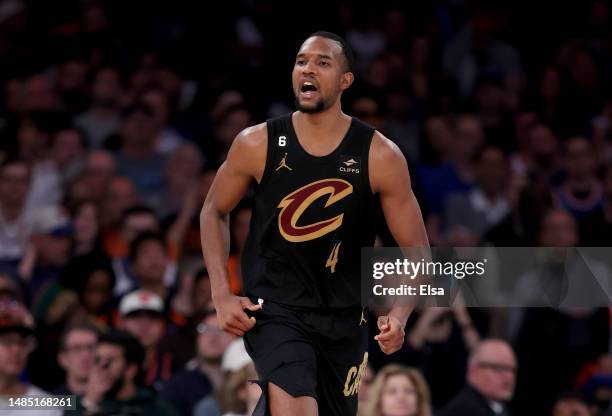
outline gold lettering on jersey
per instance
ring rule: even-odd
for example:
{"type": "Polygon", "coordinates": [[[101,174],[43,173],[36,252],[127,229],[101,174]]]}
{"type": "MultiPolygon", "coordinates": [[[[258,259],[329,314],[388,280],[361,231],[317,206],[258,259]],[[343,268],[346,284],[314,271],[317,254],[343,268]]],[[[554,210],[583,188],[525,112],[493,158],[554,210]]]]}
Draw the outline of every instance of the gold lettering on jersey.
{"type": "Polygon", "coordinates": [[[339,260],[338,259],[339,250],[341,243],[342,242],[337,242],[334,246],[331,251],[329,258],[327,259],[325,267],[330,267],[332,275],[334,273],[335,273],[336,266],[339,260]]]}
{"type": "Polygon", "coordinates": [[[368,359],[368,352],[364,352],[363,360],[359,366],[354,366],[349,369],[344,386],[343,394],[347,397],[358,393],[358,392],[362,377],[366,370],[368,359]]]}
{"type": "Polygon", "coordinates": [[[291,242],[302,242],[312,240],[320,237],[335,230],[341,226],[343,220],[344,214],[340,214],[328,219],[305,225],[298,225],[299,218],[311,204],[318,199],[327,196],[325,208],[341,200],[353,192],[353,186],[348,182],[341,179],[331,178],[313,182],[302,187],[291,193],[282,199],[277,207],[281,209],[278,218],[278,225],[281,235],[287,240],[291,242]]]}

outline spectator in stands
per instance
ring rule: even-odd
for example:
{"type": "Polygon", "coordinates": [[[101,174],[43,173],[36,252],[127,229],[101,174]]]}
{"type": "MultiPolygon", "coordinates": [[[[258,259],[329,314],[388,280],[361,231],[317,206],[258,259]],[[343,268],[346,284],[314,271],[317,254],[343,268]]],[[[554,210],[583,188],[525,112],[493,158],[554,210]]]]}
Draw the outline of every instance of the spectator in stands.
{"type": "Polygon", "coordinates": [[[223,354],[221,367],[224,372],[224,377],[221,385],[214,395],[205,398],[198,402],[193,411],[193,416],[211,416],[215,415],[222,416],[234,415],[245,416],[252,415],[258,403],[262,390],[257,382],[258,377],[253,363],[245,348],[243,339],[239,338],[230,343],[223,354]]]}
{"type": "Polygon", "coordinates": [[[122,215],[121,226],[118,232],[109,231],[105,237],[104,246],[105,250],[110,254],[113,259],[113,266],[117,275],[117,284],[114,290],[115,295],[121,295],[136,287],[137,283],[130,267],[130,247],[138,235],[145,233],[156,233],[160,231],[159,221],[153,211],[147,207],[139,205],[128,208],[122,215]]]}
{"type": "Polygon", "coordinates": [[[482,416],[508,415],[507,403],[513,398],[515,386],[515,380],[517,368],[516,358],[512,349],[506,342],[494,339],[488,339],[481,342],[472,353],[469,360],[466,380],[467,384],[463,391],[439,412],[441,416],[463,416],[467,415],[482,416]]]}
{"type": "Polygon", "coordinates": [[[158,152],[162,154],[170,154],[180,147],[184,139],[177,130],[172,127],[169,123],[172,112],[171,104],[165,90],[160,87],[150,87],[142,93],[140,100],[141,104],[150,108],[152,113],[156,129],[158,133],[155,139],[155,147],[158,152]]]}
{"type": "Polygon", "coordinates": [[[230,289],[233,293],[238,294],[242,293],[243,288],[243,284],[241,268],[241,260],[243,251],[248,235],[252,211],[250,202],[246,201],[246,203],[242,203],[237,206],[232,213],[230,221],[231,244],[230,251],[230,255],[228,259],[228,276],[230,285],[230,289]]]}
{"type": "Polygon", "coordinates": [[[448,136],[448,127],[443,120],[429,126],[431,138],[435,142],[431,144],[437,149],[442,147],[444,158],[438,166],[431,167],[424,165],[419,169],[418,176],[429,212],[440,213],[445,199],[451,193],[471,188],[474,178],[473,162],[475,153],[484,144],[484,133],[480,122],[474,115],[462,114],[456,118],[448,136]]]}
{"type": "Polygon", "coordinates": [[[76,125],[83,129],[87,137],[88,141],[90,147],[95,149],[103,147],[105,139],[118,130],[120,123],[120,115],[119,111],[123,94],[120,74],[116,68],[110,67],[101,67],[96,71],[91,89],[91,105],[88,111],[78,116],[75,121],[76,125]]]}
{"type": "Polygon", "coordinates": [[[100,234],[99,213],[98,205],[89,200],[82,200],[70,207],[70,216],[72,220],[73,229],[72,244],[71,252],[73,256],[81,256],[89,254],[93,252],[101,252],[102,250],[100,234]]]}
{"type": "Polygon", "coordinates": [[[163,236],[157,233],[146,232],[137,236],[130,246],[129,262],[129,269],[133,276],[137,287],[149,290],[159,295],[164,299],[168,299],[170,294],[170,288],[172,288],[176,280],[176,267],[173,267],[168,274],[169,259],[166,246],[166,242],[163,236]]]}
{"type": "Polygon", "coordinates": [[[519,74],[521,70],[520,56],[514,48],[509,44],[496,37],[496,33],[499,29],[495,10],[491,10],[494,6],[476,8],[465,25],[453,40],[447,45],[443,55],[443,65],[445,72],[452,76],[458,86],[459,92],[463,97],[470,96],[478,80],[487,77],[503,82],[508,77],[519,74]]]}
{"type": "MultiPolygon", "coordinates": [[[[420,368],[435,396],[432,404],[437,407],[447,403],[464,385],[464,375],[469,355],[481,339],[480,332],[484,333],[483,315],[474,309],[469,309],[477,319],[478,327],[466,307],[461,305],[458,298],[452,308],[434,307],[425,308],[414,313],[414,320],[409,327],[407,338],[408,346],[404,359],[406,363],[420,368]]],[[[377,357],[374,353],[372,358],[377,357]]]]}
{"type": "Polygon", "coordinates": [[[190,415],[195,412],[196,403],[215,391],[219,391],[223,382],[223,375],[221,365],[223,355],[234,337],[220,329],[214,312],[210,312],[207,316],[203,318],[197,327],[196,354],[195,358],[187,364],[186,368],[179,372],[165,384],[161,394],[165,399],[174,404],[180,414],[190,415]]]}
{"type": "Polygon", "coordinates": [[[60,337],[59,346],[58,361],[61,367],[65,370],[66,374],[65,382],[52,393],[58,395],[82,395],[85,391],[86,384],[94,363],[94,357],[99,335],[98,329],[93,325],[87,321],[78,321],[68,325],[60,337]]]}
{"type": "Polygon", "coordinates": [[[604,195],[601,209],[585,216],[580,222],[580,245],[585,246],[609,246],[609,239],[612,234],[612,164],[608,164],[604,169],[603,180],[604,195]]]}
{"type": "Polygon", "coordinates": [[[100,220],[103,231],[103,239],[105,248],[112,257],[118,257],[127,255],[127,244],[117,241],[121,239],[121,230],[124,213],[134,207],[138,206],[138,199],[135,186],[131,180],[127,178],[119,176],[115,176],[110,181],[103,200],[99,201],[100,211],[100,220]]]}
{"type": "Polygon", "coordinates": [[[509,213],[510,205],[508,196],[509,174],[509,168],[507,159],[501,149],[490,146],[485,146],[478,151],[475,157],[476,184],[471,190],[452,194],[447,197],[445,201],[444,225],[450,229],[454,227],[461,227],[481,238],[488,230],[498,224],[509,213]]]}
{"type": "Polygon", "coordinates": [[[124,296],[119,305],[119,320],[118,327],[129,332],[137,338],[145,350],[145,355],[142,367],[144,374],[144,384],[159,390],[165,381],[169,379],[173,371],[172,352],[160,352],[160,344],[166,332],[166,322],[164,314],[165,310],[163,300],[160,296],[153,292],[143,289],[139,289],[124,296]]]}
{"type": "Polygon", "coordinates": [[[60,176],[61,183],[64,187],[74,179],[83,169],[87,146],[86,140],[83,133],[78,129],[71,127],[66,127],[54,133],[51,137],[50,147],[49,152],[51,161],[57,170],[60,176]]]}
{"type": "Polygon", "coordinates": [[[17,151],[18,157],[30,166],[31,174],[31,186],[27,202],[28,206],[33,207],[53,206],[59,204],[63,196],[59,172],[51,160],[49,153],[49,147],[50,137],[55,127],[56,122],[51,114],[41,113],[34,113],[24,117],[20,121],[17,133],[18,150],[17,151]]]}
{"type": "Polygon", "coordinates": [[[596,174],[598,168],[593,146],[591,142],[583,137],[578,136],[567,139],[563,145],[564,169],[566,176],[555,192],[561,206],[570,212],[578,220],[601,209],[604,193],[603,187],[596,174]]]}
{"type": "Polygon", "coordinates": [[[21,277],[29,282],[31,296],[36,294],[41,289],[57,280],[70,259],[71,252],[73,228],[68,217],[61,208],[54,206],[47,206],[37,212],[37,223],[36,230],[32,237],[32,242],[28,255],[21,261],[19,273],[21,277]]]}
{"type": "Polygon", "coordinates": [[[365,408],[364,415],[373,416],[431,416],[432,414],[429,388],[423,377],[417,369],[405,367],[397,364],[390,364],[379,370],[370,388],[369,397],[369,401],[365,408]]]}
{"type": "MultiPolygon", "coordinates": [[[[170,155],[166,166],[165,173],[166,180],[168,184],[168,193],[163,204],[163,209],[160,218],[165,218],[170,215],[175,214],[180,214],[183,209],[183,205],[190,203],[199,207],[199,199],[198,204],[194,204],[189,198],[194,199],[200,197],[198,187],[199,177],[202,167],[202,157],[198,148],[193,143],[185,143],[180,146],[170,155]]],[[[193,212],[184,213],[189,221],[193,212]]]]}
{"type": "Polygon", "coordinates": [[[552,410],[551,416],[592,416],[594,415],[585,399],[580,394],[569,392],[560,396],[555,403],[552,410]]]}
{"type": "Polygon", "coordinates": [[[198,335],[197,328],[204,317],[210,313],[214,308],[212,301],[210,279],[206,269],[200,269],[192,275],[188,272],[184,272],[179,291],[172,301],[171,308],[171,321],[178,328],[162,341],[162,351],[172,351],[177,368],[181,368],[189,362],[196,354],[196,340],[198,335]]]}
{"type": "Polygon", "coordinates": [[[95,252],[73,259],[66,267],[59,283],[64,288],[76,294],[82,313],[98,326],[102,328],[108,328],[114,324],[114,310],[115,304],[113,296],[113,289],[116,280],[110,259],[102,253],[95,252]]]}
{"type": "MultiPolygon", "coordinates": [[[[36,343],[34,336],[34,320],[24,306],[16,300],[1,299],[0,304],[0,404],[3,409],[2,414],[8,416],[22,415],[22,409],[12,411],[7,397],[18,398],[18,397],[49,396],[46,392],[35,386],[21,381],[20,378],[26,366],[28,355],[34,350],[36,343]]],[[[51,416],[58,416],[62,414],[62,410],[48,410],[40,415],[51,416]]]]}
{"type": "Polygon", "coordinates": [[[117,165],[115,160],[111,153],[105,150],[94,150],[88,154],[81,177],[74,182],[71,187],[69,196],[71,200],[89,199],[101,203],[107,194],[111,181],[115,176],[117,172],[117,165]]]}
{"type": "Polygon", "coordinates": [[[158,134],[151,109],[145,106],[137,105],[125,110],[120,132],[121,136],[121,147],[116,156],[118,174],[126,177],[133,181],[136,187],[139,199],[148,206],[152,207],[156,212],[160,211],[164,196],[166,192],[166,185],[163,174],[166,158],[155,149],[155,140],[158,134]]]}
{"type": "Polygon", "coordinates": [[[142,370],[142,364],[145,355],[145,351],[136,338],[128,333],[120,331],[115,331],[101,337],[97,347],[94,362],[94,366],[90,374],[83,396],[79,396],[75,415],[116,414],[130,414],[137,412],[144,415],[161,416],[171,416],[176,414],[171,405],[158,398],[155,393],[142,387],[139,381],[142,370]]]}
{"type": "Polygon", "coordinates": [[[358,394],[358,416],[366,416],[367,405],[369,402],[371,387],[374,380],[375,376],[374,370],[372,369],[371,365],[367,365],[366,369],[362,375],[360,382],[358,394]]]}
{"type": "Polygon", "coordinates": [[[0,166],[0,261],[6,264],[6,267],[15,266],[17,261],[21,260],[32,233],[35,219],[31,212],[27,210],[26,203],[30,188],[31,179],[29,166],[24,162],[17,160],[6,160],[0,166]]]}

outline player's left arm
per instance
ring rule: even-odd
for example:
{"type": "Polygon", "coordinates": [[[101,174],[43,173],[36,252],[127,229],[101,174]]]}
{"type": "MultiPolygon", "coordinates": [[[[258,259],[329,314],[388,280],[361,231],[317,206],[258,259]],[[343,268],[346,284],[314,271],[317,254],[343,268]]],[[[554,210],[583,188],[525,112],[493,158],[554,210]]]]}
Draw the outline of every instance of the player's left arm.
{"type": "MultiPolygon", "coordinates": [[[[369,155],[369,170],[370,184],[373,192],[379,194],[381,204],[386,222],[392,235],[400,247],[417,247],[423,249],[429,249],[429,242],[418,202],[412,190],[410,177],[406,160],[397,146],[377,131],[373,138],[369,155]]],[[[377,322],[381,332],[375,337],[384,353],[390,354],[400,349],[404,341],[404,328],[412,310],[412,306],[395,306],[390,311],[387,317],[380,317],[377,322]]]]}

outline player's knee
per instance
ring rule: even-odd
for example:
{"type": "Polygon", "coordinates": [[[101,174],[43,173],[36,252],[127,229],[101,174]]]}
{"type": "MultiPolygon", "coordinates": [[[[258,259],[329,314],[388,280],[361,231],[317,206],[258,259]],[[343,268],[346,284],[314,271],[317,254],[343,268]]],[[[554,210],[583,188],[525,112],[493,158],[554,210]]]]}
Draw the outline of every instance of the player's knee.
{"type": "Polygon", "coordinates": [[[294,397],[280,387],[270,382],[268,384],[268,394],[270,411],[272,416],[285,416],[289,414],[293,416],[318,416],[318,409],[316,400],[312,397],[308,396],[302,396],[294,397]]]}

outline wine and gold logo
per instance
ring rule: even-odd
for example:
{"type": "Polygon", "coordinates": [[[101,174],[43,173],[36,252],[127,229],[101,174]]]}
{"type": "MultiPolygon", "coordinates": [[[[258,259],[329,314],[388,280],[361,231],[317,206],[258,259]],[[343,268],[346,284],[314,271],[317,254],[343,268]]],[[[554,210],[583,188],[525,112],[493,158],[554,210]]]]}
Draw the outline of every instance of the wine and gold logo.
{"type": "Polygon", "coordinates": [[[357,394],[359,389],[362,377],[366,370],[368,359],[368,352],[364,352],[363,360],[359,366],[354,366],[350,368],[347,374],[345,382],[344,387],[343,393],[346,398],[352,395],[357,394]]]}
{"type": "Polygon", "coordinates": [[[327,197],[325,208],[341,200],[349,195],[353,192],[353,186],[345,180],[333,178],[328,178],[310,183],[296,190],[283,198],[277,207],[281,209],[278,218],[278,225],[281,235],[287,240],[291,242],[302,242],[312,240],[320,237],[337,229],[341,226],[343,220],[344,214],[340,214],[328,219],[305,225],[298,225],[298,221],[307,208],[320,198],[327,197]]]}

